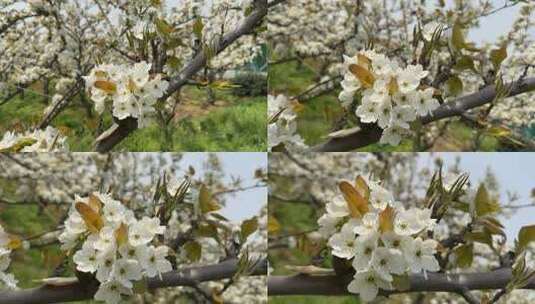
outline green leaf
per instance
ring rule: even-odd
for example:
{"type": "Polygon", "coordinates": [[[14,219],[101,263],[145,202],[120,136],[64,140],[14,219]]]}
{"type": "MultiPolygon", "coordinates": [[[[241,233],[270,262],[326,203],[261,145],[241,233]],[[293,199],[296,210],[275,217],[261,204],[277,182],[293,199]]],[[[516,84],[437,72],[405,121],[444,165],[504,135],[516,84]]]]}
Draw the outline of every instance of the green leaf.
{"type": "Polygon", "coordinates": [[[194,241],[188,241],[183,247],[186,252],[187,257],[190,261],[195,262],[200,260],[202,253],[202,247],[198,242],[194,241]]]}
{"type": "Polygon", "coordinates": [[[241,225],[241,229],[240,238],[242,243],[246,241],[246,239],[258,229],[258,219],[256,216],[252,218],[247,220],[244,220],[241,225]]]}
{"type": "Polygon", "coordinates": [[[174,30],[174,28],[165,20],[160,18],[156,18],[158,19],[155,19],[155,24],[158,31],[160,33],[165,36],[169,36],[174,30]]]}
{"type": "Polygon", "coordinates": [[[193,32],[197,38],[197,39],[202,40],[203,35],[202,34],[203,28],[204,30],[204,25],[201,17],[197,17],[193,25],[193,32]]]}
{"type": "Polygon", "coordinates": [[[221,208],[213,198],[213,197],[209,189],[203,184],[201,187],[199,191],[199,203],[200,209],[203,214],[209,213],[210,212],[219,210],[221,208]]]}
{"type": "Polygon", "coordinates": [[[451,39],[451,41],[452,46],[457,50],[460,50],[464,48],[465,44],[465,38],[462,24],[458,21],[453,25],[451,39]]]}
{"type": "Polygon", "coordinates": [[[476,195],[474,202],[476,215],[481,217],[499,211],[499,204],[495,200],[490,197],[486,188],[484,184],[481,184],[478,189],[476,195]]]}
{"type": "Polygon", "coordinates": [[[486,231],[493,235],[500,235],[504,237],[506,237],[506,235],[503,229],[504,228],[502,224],[494,217],[490,216],[486,216],[484,217],[480,217],[476,222],[480,224],[484,227],[486,231]]]}
{"type": "Polygon", "coordinates": [[[467,244],[459,246],[455,249],[455,253],[457,257],[457,266],[461,268],[466,268],[471,266],[473,261],[473,244],[467,244]]]}
{"type": "Polygon", "coordinates": [[[196,230],[196,235],[200,237],[210,237],[216,239],[217,239],[218,235],[217,229],[214,225],[208,224],[200,224],[196,230]]]}
{"type": "Polygon", "coordinates": [[[485,131],[488,135],[496,137],[506,137],[511,135],[511,130],[505,127],[499,126],[494,126],[485,131]]]}
{"type": "Polygon", "coordinates": [[[487,231],[478,231],[476,232],[469,232],[464,235],[465,240],[471,241],[473,242],[477,242],[489,245],[491,248],[492,246],[492,238],[491,234],[487,231]]]}
{"type": "Polygon", "coordinates": [[[463,92],[463,82],[458,76],[454,75],[447,80],[446,85],[447,90],[450,96],[457,96],[463,92]]]}
{"type": "Polygon", "coordinates": [[[31,146],[37,142],[37,140],[32,138],[21,138],[13,145],[7,148],[0,149],[0,153],[6,153],[4,152],[10,153],[14,153],[19,152],[27,146],[31,146]]]}
{"type": "Polygon", "coordinates": [[[181,39],[175,38],[171,38],[166,41],[167,49],[174,49],[178,47],[179,46],[185,46],[181,39]]]}
{"type": "Polygon", "coordinates": [[[457,60],[456,65],[455,63],[454,69],[458,70],[460,71],[469,69],[471,70],[475,70],[474,62],[472,58],[469,56],[463,55],[465,56],[461,56],[461,58],[457,60]]]}
{"type": "Polygon", "coordinates": [[[181,60],[174,56],[170,56],[172,57],[168,57],[167,60],[168,66],[175,70],[178,70],[181,66],[181,60]]]}
{"type": "Polygon", "coordinates": [[[490,53],[490,57],[491,61],[492,62],[495,69],[497,70],[499,69],[501,64],[507,57],[507,46],[505,43],[501,48],[492,50],[490,53]]]}
{"type": "Polygon", "coordinates": [[[229,220],[225,217],[222,215],[218,213],[212,213],[211,215],[212,217],[217,219],[221,221],[225,221],[228,222],[229,220]]]}
{"type": "Polygon", "coordinates": [[[532,225],[528,226],[523,226],[520,230],[518,234],[518,238],[517,247],[518,248],[517,253],[521,252],[522,251],[527,247],[530,242],[535,241],[535,225],[532,225]]]}

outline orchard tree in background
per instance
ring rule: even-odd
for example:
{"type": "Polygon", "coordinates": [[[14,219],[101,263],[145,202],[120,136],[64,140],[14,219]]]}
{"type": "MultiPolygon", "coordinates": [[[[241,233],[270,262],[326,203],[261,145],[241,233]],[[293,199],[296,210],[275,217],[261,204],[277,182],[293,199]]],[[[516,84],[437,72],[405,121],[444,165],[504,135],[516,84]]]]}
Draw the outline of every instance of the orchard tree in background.
{"type": "Polygon", "coordinates": [[[269,258],[272,269],[268,281],[268,295],[345,295],[358,294],[363,301],[370,301],[382,296],[389,297],[378,301],[417,303],[530,303],[534,300],[535,276],[533,261],[533,248],[535,237],[533,224],[521,228],[515,240],[507,240],[501,220],[535,204],[522,202],[517,194],[509,192],[498,201],[505,185],[499,185],[493,172],[490,168],[481,183],[475,184],[456,162],[443,171],[440,155],[432,156],[428,166],[422,166],[421,155],[404,153],[307,153],[301,154],[275,153],[270,156],[269,173],[269,258]]]}
{"type": "MultiPolygon", "coordinates": [[[[0,106],[10,101],[36,82],[43,82],[46,94],[54,95],[38,124],[29,129],[44,129],[53,124],[54,118],[75,100],[79,100],[81,106],[90,115],[111,115],[113,124],[98,127],[95,150],[102,152],[108,151],[137,129],[146,126],[147,117],[155,117],[166,135],[166,143],[172,142],[170,123],[180,100],[180,90],[187,85],[197,85],[207,87],[226,87],[227,83],[207,74],[221,76],[227,70],[243,66],[259,53],[264,42],[262,34],[263,19],[267,12],[266,0],[227,1],[223,0],[210,1],[211,6],[204,0],[169,2],[157,0],[129,1],[99,1],[43,0],[27,1],[7,0],[0,3],[0,106]],[[55,84],[54,92],[48,93],[49,84],[55,84]]],[[[0,149],[17,151],[30,146],[39,139],[28,135],[9,133],[1,142],[0,149]]],[[[57,149],[48,141],[45,145],[48,151],[57,149]]],[[[39,151],[35,146],[26,151],[39,151]]]]}
{"type": "MultiPolygon", "coordinates": [[[[412,138],[415,151],[430,149],[457,117],[476,129],[478,141],[471,148],[477,151],[481,135],[494,136],[516,150],[533,149],[533,141],[522,134],[532,126],[535,111],[532,92],[535,88],[535,80],[532,74],[535,57],[533,1],[496,1],[484,0],[462,1],[304,1],[270,1],[275,4],[268,15],[268,39],[272,48],[271,67],[292,62],[311,70],[316,76],[316,83],[289,97],[286,86],[271,88],[271,95],[283,94],[291,102],[282,113],[296,111],[295,103],[302,103],[296,109],[301,109],[315,98],[341,88],[338,98],[343,112],[339,120],[334,122],[326,142],[311,148],[317,151],[347,151],[377,143],[396,146],[404,138],[412,138]],[[484,18],[515,8],[519,11],[511,26],[494,42],[477,45],[469,40],[467,32],[478,27],[484,18]]],[[[277,116],[270,116],[270,149],[304,149],[296,128],[277,121],[278,116],[284,118],[279,109],[277,116]]],[[[268,105],[275,109],[280,103],[268,105]]]]}
{"type": "Polygon", "coordinates": [[[266,284],[267,215],[264,207],[258,215],[236,223],[228,220],[218,212],[236,192],[265,187],[265,168],[251,168],[251,178],[248,184],[224,171],[216,154],[209,155],[204,162],[201,175],[194,167],[183,167],[181,154],[57,154],[2,155],[0,161],[2,169],[0,211],[8,213],[19,208],[27,209],[21,217],[29,216],[35,212],[39,227],[50,227],[45,231],[24,231],[25,225],[14,225],[23,218],[8,221],[0,231],[0,298],[3,303],[53,303],[92,299],[108,303],[117,303],[122,299],[135,303],[147,303],[190,300],[199,303],[267,303],[266,284]],[[36,272],[43,276],[18,282],[17,275],[27,271],[36,272]],[[33,262],[29,264],[23,261],[32,257],[33,262]],[[27,289],[38,284],[42,286],[27,289]]]}

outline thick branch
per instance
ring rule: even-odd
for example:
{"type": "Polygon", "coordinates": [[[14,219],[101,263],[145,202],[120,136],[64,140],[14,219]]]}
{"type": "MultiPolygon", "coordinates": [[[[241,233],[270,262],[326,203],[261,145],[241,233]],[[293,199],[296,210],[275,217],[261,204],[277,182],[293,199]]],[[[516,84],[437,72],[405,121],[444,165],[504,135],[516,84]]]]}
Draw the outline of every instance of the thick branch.
{"type": "MultiPolygon", "coordinates": [[[[241,24],[232,31],[224,35],[214,46],[214,50],[215,54],[219,54],[238,39],[243,36],[252,33],[254,29],[262,20],[267,13],[267,0],[255,0],[255,8],[251,14],[243,20],[241,24]]],[[[195,57],[180,73],[179,75],[171,80],[168,89],[159,101],[164,101],[175,92],[179,90],[188,83],[188,79],[192,77],[204,67],[207,63],[208,59],[204,51],[200,51],[195,57]]],[[[112,131],[105,137],[101,136],[101,140],[97,141],[95,149],[99,152],[106,152],[110,150],[138,127],[132,128],[119,124],[119,127],[112,131]]]]}
{"type": "MultiPolygon", "coordinates": [[[[427,280],[423,274],[410,275],[410,289],[403,291],[391,291],[381,290],[381,295],[386,295],[398,293],[419,292],[452,292],[460,294],[465,293],[470,290],[501,289],[505,287],[512,277],[510,268],[505,268],[485,273],[449,274],[441,273],[427,273],[427,280]]],[[[351,278],[343,278],[336,276],[317,276],[297,275],[295,276],[270,276],[268,280],[268,291],[270,296],[279,295],[350,295],[346,288],[351,278]]],[[[525,289],[535,289],[535,279],[532,279],[530,283],[523,288],[525,289]]]]}
{"type": "MultiPolygon", "coordinates": [[[[461,97],[453,101],[443,104],[431,114],[421,119],[422,123],[427,124],[442,119],[461,115],[468,110],[484,105],[493,101],[496,95],[495,87],[492,84],[475,93],[461,97]]],[[[364,147],[379,141],[383,130],[374,124],[363,125],[362,129],[356,132],[340,138],[334,138],[320,145],[313,147],[313,151],[329,152],[344,151],[348,151],[364,147]]],[[[535,77],[531,77],[512,84],[512,88],[508,97],[514,96],[531,91],[535,90],[535,77]]]]}
{"type": "MultiPolygon", "coordinates": [[[[15,291],[0,292],[0,303],[5,304],[41,304],[84,300],[92,298],[97,288],[94,284],[88,284],[76,283],[65,286],[42,286],[37,288],[15,291]]],[[[201,282],[219,280],[232,277],[236,273],[237,267],[237,259],[232,259],[217,264],[205,266],[187,268],[180,270],[167,273],[162,275],[162,279],[156,277],[148,280],[148,288],[153,289],[165,287],[180,286],[194,286],[201,282]]],[[[251,275],[265,275],[267,271],[267,263],[265,260],[259,264],[251,275]]]]}

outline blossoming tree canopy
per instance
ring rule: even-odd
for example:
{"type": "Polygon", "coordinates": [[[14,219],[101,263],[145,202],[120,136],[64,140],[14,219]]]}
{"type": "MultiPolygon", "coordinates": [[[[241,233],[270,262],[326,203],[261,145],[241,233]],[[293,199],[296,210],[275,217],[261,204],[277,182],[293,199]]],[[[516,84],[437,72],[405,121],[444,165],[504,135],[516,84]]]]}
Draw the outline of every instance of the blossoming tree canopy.
{"type": "Polygon", "coordinates": [[[0,62],[0,105],[9,101],[40,83],[46,84],[45,97],[53,95],[38,124],[38,128],[45,129],[68,106],[79,97],[85,107],[86,97],[93,102],[96,112],[101,115],[111,114],[115,124],[97,140],[97,150],[109,150],[135,129],[147,126],[148,118],[160,120],[162,126],[173,118],[180,99],[180,91],[183,86],[200,84],[204,87],[226,87],[225,81],[220,80],[225,71],[240,68],[254,59],[261,51],[261,47],[264,42],[260,27],[267,10],[265,1],[247,1],[231,2],[226,0],[164,1],[145,0],[141,1],[30,1],[9,0],[0,2],[0,46],[3,58],[0,62]],[[54,84],[54,90],[48,90],[49,84],[54,84]]]}
{"type": "MultiPolygon", "coordinates": [[[[489,298],[491,303],[529,303],[533,300],[534,276],[532,259],[535,236],[533,223],[529,222],[517,231],[508,226],[515,221],[508,218],[518,210],[510,200],[517,196],[500,197],[495,175],[489,171],[479,183],[472,183],[458,162],[448,161],[448,171],[440,169],[446,164],[440,156],[424,156],[405,153],[382,154],[358,153],[299,153],[288,151],[270,156],[270,186],[269,203],[272,207],[269,218],[270,236],[270,256],[274,268],[268,284],[271,296],[279,296],[282,303],[291,302],[293,295],[302,295],[304,299],[323,300],[332,295],[358,295],[363,302],[374,301],[410,302],[422,297],[429,301],[464,301],[476,303],[489,298]],[[363,174],[351,180],[345,179],[355,172],[363,174]],[[430,170],[429,163],[436,163],[437,171],[430,170]]],[[[534,208],[532,203],[517,208],[534,208]]]]}
{"type": "Polygon", "coordinates": [[[11,262],[10,255],[12,251],[20,246],[20,240],[7,234],[3,227],[0,225],[0,289],[17,289],[17,281],[13,274],[7,272],[9,266],[11,262]]]}
{"type": "Polygon", "coordinates": [[[387,2],[382,1],[292,1],[273,7],[274,13],[268,15],[269,26],[268,39],[273,43],[272,66],[274,73],[272,90],[278,94],[287,94],[290,99],[297,98],[303,105],[318,102],[295,121],[305,124],[314,119],[327,121],[320,138],[326,141],[312,148],[321,151],[347,151],[377,143],[397,146],[402,143],[414,142],[413,150],[426,150],[441,142],[436,139],[447,136],[459,117],[461,123],[476,130],[477,135],[473,149],[478,150],[482,139],[496,140],[509,149],[533,149],[530,133],[534,112],[531,92],[535,87],[535,81],[531,74],[534,42],[532,17],[535,6],[532,1],[508,1],[502,4],[492,1],[387,2]],[[471,41],[473,31],[481,30],[485,21],[505,12],[513,12],[514,18],[501,33],[496,33],[496,40],[477,44],[471,41]],[[291,86],[276,78],[281,72],[295,70],[291,86]],[[312,111],[323,107],[328,108],[323,116],[312,111]],[[339,105],[330,100],[339,100],[339,105]]]}
{"type": "Polygon", "coordinates": [[[63,152],[68,151],[68,146],[66,143],[66,138],[60,134],[60,132],[52,127],[48,126],[45,130],[40,130],[28,131],[24,133],[6,132],[0,142],[0,152],[63,152]]]}
{"type": "MultiPolygon", "coordinates": [[[[62,220],[49,231],[41,231],[18,238],[0,229],[0,298],[2,302],[49,303],[90,299],[114,304],[138,294],[152,301],[167,301],[171,299],[190,299],[198,302],[210,298],[228,300],[238,298],[237,303],[259,302],[265,304],[265,250],[267,238],[265,208],[255,215],[231,221],[220,213],[227,199],[233,197],[233,193],[241,191],[241,182],[234,180],[227,183],[225,175],[214,154],[205,162],[206,180],[190,166],[184,178],[179,178],[169,171],[154,179],[153,173],[165,163],[177,165],[182,160],[182,155],[98,154],[44,154],[0,156],[2,196],[0,202],[1,220],[6,221],[8,229],[27,235],[26,226],[14,229],[12,216],[3,215],[20,207],[26,210],[22,217],[32,213],[32,200],[43,207],[44,213],[37,215],[39,227],[50,217],[61,216],[62,220]],[[33,253],[26,250],[44,251],[41,277],[31,278],[31,284],[26,277],[17,278],[21,270],[21,258],[33,253]],[[27,175],[25,170],[35,170],[49,177],[47,185],[34,185],[36,196],[31,197],[22,192],[13,192],[4,186],[17,178],[22,189],[24,183],[32,184],[33,175],[27,175]],[[65,179],[73,180],[69,172],[86,177],[76,180],[87,184],[83,186],[70,185],[65,179]],[[15,248],[20,252],[9,269],[10,255],[15,248]],[[110,186],[107,191],[96,191],[105,179],[110,186]],[[144,176],[135,168],[138,161],[143,167],[144,176]],[[114,173],[110,175],[99,170],[99,165],[114,173]],[[21,282],[18,290],[10,290],[17,285],[17,279],[21,282]],[[37,288],[23,289],[41,284],[37,288]],[[49,262],[55,270],[51,272],[49,262]]],[[[257,170],[252,188],[263,187],[263,172],[257,170]]]]}
{"type": "Polygon", "coordinates": [[[167,81],[161,79],[161,75],[155,75],[150,80],[149,73],[151,65],[144,62],[136,63],[133,67],[125,66],[103,65],[95,67],[91,72],[89,76],[85,77],[86,82],[86,86],[90,92],[91,99],[95,102],[95,108],[101,115],[105,108],[105,101],[110,98],[113,103],[112,107],[113,116],[121,120],[129,117],[138,118],[138,127],[144,127],[147,123],[147,115],[156,111],[154,107],[158,99],[163,96],[169,85],[167,81]]]}

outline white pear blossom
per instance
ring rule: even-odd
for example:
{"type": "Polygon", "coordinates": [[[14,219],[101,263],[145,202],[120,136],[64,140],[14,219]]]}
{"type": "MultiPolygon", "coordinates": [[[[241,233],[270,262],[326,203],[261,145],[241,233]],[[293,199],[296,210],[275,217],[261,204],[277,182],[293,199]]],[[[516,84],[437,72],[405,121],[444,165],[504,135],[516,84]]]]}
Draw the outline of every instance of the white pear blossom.
{"type": "Polygon", "coordinates": [[[123,286],[120,282],[116,281],[107,281],[100,285],[100,286],[94,297],[95,300],[104,301],[109,304],[115,304],[119,303],[121,299],[121,295],[132,295],[133,293],[131,289],[123,286]]]}
{"type": "Polygon", "coordinates": [[[329,240],[329,245],[332,249],[332,254],[338,257],[347,259],[351,258],[355,255],[357,247],[356,236],[352,230],[350,226],[344,226],[341,231],[333,235],[329,240]]]}
{"type": "Polygon", "coordinates": [[[143,61],[130,65],[114,65],[106,64],[97,66],[92,70],[88,76],[84,76],[85,81],[92,100],[95,104],[95,108],[98,113],[102,114],[105,109],[105,103],[108,99],[112,101],[112,112],[113,116],[120,120],[130,117],[137,118],[139,127],[143,127],[147,125],[148,114],[155,112],[154,106],[159,98],[163,96],[168,87],[169,83],[165,80],[163,80],[161,75],[150,75],[151,64],[143,61]]]}
{"type": "Polygon", "coordinates": [[[347,288],[349,292],[354,293],[358,293],[363,301],[367,302],[371,301],[377,297],[379,290],[379,288],[384,289],[391,289],[391,285],[386,281],[381,278],[376,272],[372,271],[367,271],[363,272],[356,273],[353,279],[347,288]]]}
{"type": "MultiPolygon", "coordinates": [[[[320,234],[328,240],[327,245],[331,250],[331,254],[339,258],[349,260],[355,272],[354,278],[347,288],[351,293],[358,293],[363,301],[372,301],[377,295],[380,289],[390,289],[395,276],[424,271],[439,271],[438,262],[434,256],[438,243],[431,239],[424,240],[421,236],[435,227],[435,219],[431,219],[431,209],[414,207],[407,209],[400,203],[395,200],[394,196],[377,182],[359,176],[353,190],[359,193],[360,197],[358,212],[350,211],[349,205],[357,203],[351,199],[354,195],[348,195],[344,189],[344,196],[337,196],[326,205],[326,212],[318,221],[320,234]]],[[[351,182],[345,181],[345,189],[351,186],[351,182]]]]}
{"type": "Polygon", "coordinates": [[[14,275],[6,272],[11,262],[10,254],[12,250],[9,246],[11,239],[8,234],[4,230],[0,224],[0,290],[5,289],[13,290],[17,289],[18,282],[15,278],[14,275]]]}
{"type": "MultiPolygon", "coordinates": [[[[73,260],[78,271],[94,274],[97,280],[101,283],[94,299],[114,303],[119,302],[123,295],[132,295],[133,282],[146,277],[153,277],[172,270],[172,265],[166,258],[168,254],[168,248],[164,246],[155,247],[151,244],[156,236],[165,234],[166,227],[160,225],[159,219],[145,216],[140,220],[136,219],[134,213],[119,201],[113,199],[109,194],[99,193],[93,193],[91,198],[75,196],[74,204],[69,211],[69,216],[66,221],[65,229],[59,237],[63,250],[71,250],[81,243],[81,248],[74,253],[73,260]],[[96,213],[99,219],[89,226],[85,223],[86,212],[96,213]],[[82,208],[80,204],[86,204],[90,209],[84,213],[87,207],[82,208]]],[[[94,213],[91,218],[95,217],[94,213]]]]}
{"type": "Polygon", "coordinates": [[[297,116],[293,109],[295,107],[290,100],[284,95],[280,95],[276,96],[268,95],[268,118],[269,122],[268,129],[268,141],[269,151],[282,144],[286,149],[295,150],[303,150],[306,146],[302,138],[297,133],[297,124],[296,122],[297,116]]]}
{"type": "Polygon", "coordinates": [[[440,269],[438,262],[434,256],[436,252],[437,241],[430,239],[424,240],[420,238],[416,238],[411,242],[407,242],[404,247],[405,257],[412,272],[417,273],[423,271],[430,271],[435,272],[440,269]]]}
{"type": "Polygon", "coordinates": [[[406,265],[402,255],[402,252],[398,250],[384,247],[378,247],[374,252],[371,262],[373,268],[380,277],[389,282],[393,280],[392,274],[401,274],[405,272],[407,266],[406,265]]]}
{"type": "Polygon", "coordinates": [[[132,288],[133,286],[132,281],[140,280],[142,277],[142,269],[139,262],[135,260],[121,258],[115,262],[111,276],[113,277],[113,279],[120,283],[124,286],[128,288],[132,288]]]}
{"type": "Polygon", "coordinates": [[[364,215],[361,220],[357,220],[351,221],[351,223],[355,223],[353,228],[353,232],[358,234],[361,235],[365,235],[372,234],[377,231],[378,223],[378,216],[376,213],[370,212],[364,215]]]}
{"type": "Polygon", "coordinates": [[[370,263],[373,257],[373,255],[378,245],[378,233],[371,233],[373,234],[363,235],[358,237],[356,243],[356,248],[355,257],[352,264],[355,270],[360,271],[365,270],[370,268],[370,263]]]}
{"type": "Polygon", "coordinates": [[[161,246],[157,247],[151,246],[144,252],[144,256],[141,262],[143,266],[146,270],[146,275],[149,277],[153,277],[157,275],[161,276],[161,274],[172,270],[172,266],[170,262],[166,258],[169,248],[166,246],[161,246]]]}
{"type": "Polygon", "coordinates": [[[434,89],[430,88],[420,90],[422,80],[428,76],[429,72],[423,69],[422,65],[408,65],[404,68],[400,67],[398,63],[375,51],[369,50],[359,52],[354,56],[344,56],[344,78],[341,83],[342,91],[338,97],[345,108],[349,110],[354,101],[354,97],[359,91],[362,97],[356,108],[355,113],[362,123],[375,123],[384,130],[380,140],[382,144],[398,145],[404,135],[410,133],[410,123],[416,120],[418,116],[424,116],[429,114],[439,106],[438,101],[433,98],[434,89]]]}

